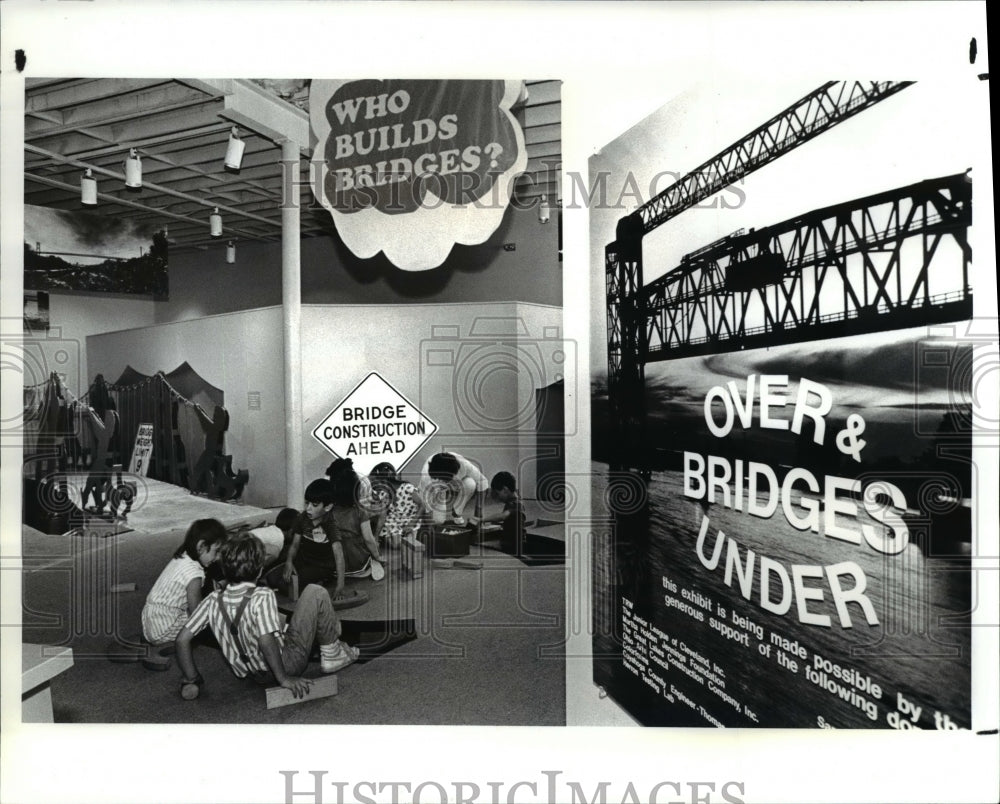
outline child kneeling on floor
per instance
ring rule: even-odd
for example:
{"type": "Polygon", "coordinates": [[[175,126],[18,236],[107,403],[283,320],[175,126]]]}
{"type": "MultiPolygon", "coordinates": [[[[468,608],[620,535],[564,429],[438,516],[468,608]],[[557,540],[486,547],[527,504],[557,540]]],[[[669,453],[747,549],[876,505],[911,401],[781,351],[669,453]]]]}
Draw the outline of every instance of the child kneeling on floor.
{"type": "Polygon", "coordinates": [[[472,520],[472,524],[495,522],[501,524],[500,542],[502,551],[519,556],[523,548],[526,515],[521,500],[517,493],[515,477],[510,472],[502,471],[495,474],[490,484],[493,497],[504,505],[501,512],[472,520]]]}
{"type": "Polygon", "coordinates": [[[308,663],[313,644],[319,642],[322,673],[333,673],[356,661],[359,651],[340,641],[340,625],[328,593],[323,587],[313,584],[306,586],[302,592],[287,626],[283,626],[273,589],[255,585],[263,568],[265,549],[258,538],[249,535],[225,542],[220,551],[220,560],[227,587],[206,597],[191,616],[176,640],[177,659],[182,673],[182,696],[189,700],[197,696],[203,681],[194,662],[191,642],[206,625],[211,628],[233,673],[240,678],[252,677],[262,685],[278,685],[291,691],[297,699],[309,692],[310,680],[300,677],[308,663]]]}
{"type": "Polygon", "coordinates": [[[174,641],[191,614],[201,602],[206,570],[216,560],[220,547],[227,535],[224,526],[216,519],[203,519],[194,521],[188,529],[184,540],[157,579],[149,593],[141,613],[143,639],[155,646],[172,645],[174,641]]]}

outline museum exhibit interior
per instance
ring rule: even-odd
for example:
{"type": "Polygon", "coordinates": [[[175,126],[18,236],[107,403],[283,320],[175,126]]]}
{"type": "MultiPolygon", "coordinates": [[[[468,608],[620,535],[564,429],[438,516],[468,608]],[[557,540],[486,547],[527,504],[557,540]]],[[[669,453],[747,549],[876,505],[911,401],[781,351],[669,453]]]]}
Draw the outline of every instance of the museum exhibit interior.
{"type": "MultiPolygon", "coordinates": [[[[62,722],[148,722],[558,725],[564,723],[564,436],[577,426],[564,416],[565,371],[577,357],[563,330],[559,81],[369,81],[56,78],[26,80],[24,127],[24,344],[19,357],[24,384],[22,638],[27,664],[22,683],[24,718],[62,722]],[[316,693],[292,706],[271,706],[270,692],[233,675],[217,645],[195,644],[194,656],[205,683],[196,702],[181,698],[179,658],[144,643],[141,613],[151,589],[195,520],[218,519],[231,538],[272,525],[285,507],[303,510],[305,489],[337,459],[349,458],[362,476],[384,462],[417,487],[432,455],[462,455],[482,476],[475,501],[444,525],[423,511],[400,544],[388,539],[378,548],[386,577],[347,578],[345,595],[334,601],[346,643],[360,650],[358,661],[336,673],[335,693],[321,690],[319,665],[310,663],[316,693]],[[501,471],[512,475],[524,514],[523,538],[507,544],[485,522],[506,510],[488,484],[501,471]]],[[[277,591],[278,611],[289,616],[301,592],[288,583],[277,591]]]]}

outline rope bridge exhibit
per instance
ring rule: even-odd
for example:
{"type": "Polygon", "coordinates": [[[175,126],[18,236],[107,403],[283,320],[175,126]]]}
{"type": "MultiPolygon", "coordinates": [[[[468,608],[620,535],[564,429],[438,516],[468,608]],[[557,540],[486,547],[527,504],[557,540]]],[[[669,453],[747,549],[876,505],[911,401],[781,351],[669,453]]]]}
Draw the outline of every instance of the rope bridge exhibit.
{"type": "Polygon", "coordinates": [[[135,483],[123,480],[123,475],[150,477],[220,501],[239,501],[250,476],[247,470],[233,471],[232,456],[224,453],[224,438],[229,422],[222,391],[205,382],[186,362],[168,375],[161,371],[149,377],[128,367],[113,385],[98,374],[89,390],[79,398],[53,372],[45,382],[24,388],[25,477],[23,521],[46,533],[61,533],[94,517],[116,519],[126,517],[135,495],[135,483]],[[87,473],[79,508],[69,496],[67,474],[87,473]]]}

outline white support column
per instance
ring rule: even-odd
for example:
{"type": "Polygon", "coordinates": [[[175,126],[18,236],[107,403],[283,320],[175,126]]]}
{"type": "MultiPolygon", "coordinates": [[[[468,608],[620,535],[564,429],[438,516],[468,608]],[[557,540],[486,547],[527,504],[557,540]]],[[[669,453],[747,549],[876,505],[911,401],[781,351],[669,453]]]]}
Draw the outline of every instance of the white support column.
{"type": "Polygon", "coordinates": [[[284,344],[286,472],[286,506],[299,507],[304,490],[303,469],[303,423],[301,369],[301,290],[299,185],[301,180],[299,146],[292,139],[281,140],[284,190],[282,208],[282,309],[284,344]]]}

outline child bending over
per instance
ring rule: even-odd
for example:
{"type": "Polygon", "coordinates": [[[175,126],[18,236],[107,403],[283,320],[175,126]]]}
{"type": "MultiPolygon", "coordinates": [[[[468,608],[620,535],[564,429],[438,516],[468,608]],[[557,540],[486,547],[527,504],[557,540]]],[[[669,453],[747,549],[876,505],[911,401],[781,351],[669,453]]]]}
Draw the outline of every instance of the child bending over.
{"type": "Polygon", "coordinates": [[[480,522],[499,522],[502,526],[500,540],[503,551],[516,555],[521,555],[526,517],[522,504],[516,490],[515,478],[510,472],[502,471],[494,475],[490,485],[493,497],[503,504],[502,511],[482,518],[481,520],[473,519],[472,524],[480,522]]]}
{"type": "Polygon", "coordinates": [[[457,453],[441,452],[430,458],[422,469],[419,493],[435,524],[443,524],[448,517],[449,501],[451,505],[451,517],[455,524],[465,526],[464,509],[475,494],[475,517],[481,517],[484,494],[490,487],[485,477],[473,463],[457,453]]]}
{"type": "Polygon", "coordinates": [[[340,641],[340,625],[327,591],[318,585],[306,586],[297,602],[288,626],[282,626],[273,589],[255,585],[263,569],[265,550],[259,539],[249,534],[226,542],[220,552],[220,560],[227,586],[205,598],[182,629],[176,640],[177,659],[182,673],[182,695],[187,699],[196,698],[203,682],[193,659],[192,639],[207,626],[211,628],[233,673],[239,678],[252,677],[260,684],[277,684],[291,691],[296,698],[302,697],[310,688],[310,680],[300,677],[307,665],[313,644],[319,642],[322,673],[333,673],[356,661],[359,651],[340,641]]]}
{"type": "Polygon", "coordinates": [[[202,600],[202,589],[206,575],[205,570],[216,560],[219,550],[227,535],[224,526],[216,519],[202,519],[191,523],[184,540],[157,579],[149,593],[141,613],[143,636],[152,645],[161,646],[173,643],[191,614],[202,600]]]}
{"type": "Polygon", "coordinates": [[[275,565],[284,562],[293,537],[293,531],[295,524],[301,515],[298,510],[291,508],[285,508],[277,516],[274,525],[267,525],[249,530],[249,533],[260,539],[265,549],[265,573],[275,565]]]}
{"type": "Polygon", "coordinates": [[[388,503],[382,530],[378,537],[394,548],[399,546],[401,538],[412,533],[419,521],[422,503],[416,488],[413,484],[399,478],[392,464],[384,462],[375,466],[370,474],[373,481],[373,494],[383,491],[388,503]]]}

